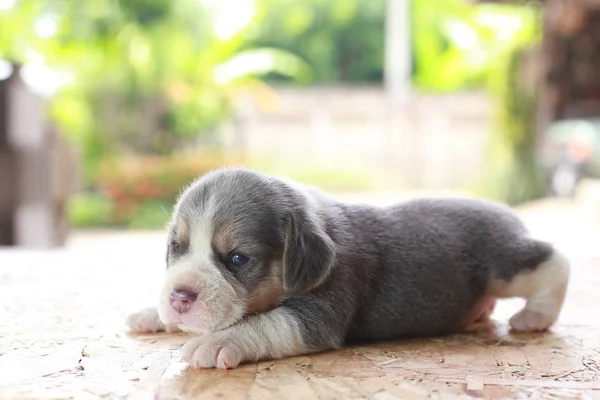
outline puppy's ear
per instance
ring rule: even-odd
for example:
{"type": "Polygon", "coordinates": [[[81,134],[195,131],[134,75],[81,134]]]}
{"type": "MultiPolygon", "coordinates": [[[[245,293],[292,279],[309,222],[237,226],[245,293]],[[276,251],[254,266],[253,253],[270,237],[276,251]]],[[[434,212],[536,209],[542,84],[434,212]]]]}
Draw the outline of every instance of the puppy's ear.
{"type": "Polygon", "coordinates": [[[335,259],[335,245],[333,241],[325,231],[320,221],[307,215],[303,211],[290,215],[288,222],[286,236],[286,244],[283,257],[283,282],[285,293],[294,294],[305,292],[314,288],[321,284],[328,275],[335,259]]]}

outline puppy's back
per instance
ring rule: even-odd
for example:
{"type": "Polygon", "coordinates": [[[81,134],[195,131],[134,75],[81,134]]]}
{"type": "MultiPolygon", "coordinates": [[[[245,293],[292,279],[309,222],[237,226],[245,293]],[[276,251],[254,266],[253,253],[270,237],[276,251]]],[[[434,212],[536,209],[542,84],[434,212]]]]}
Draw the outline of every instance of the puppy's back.
{"type": "Polygon", "coordinates": [[[361,228],[364,234],[378,239],[374,246],[380,254],[372,256],[379,262],[371,266],[374,271],[369,291],[349,333],[349,339],[361,340],[384,339],[399,337],[436,335],[456,332],[461,322],[475,304],[487,291],[492,279],[503,279],[508,281],[521,272],[535,268],[552,254],[551,245],[531,239],[521,221],[505,207],[484,201],[464,199],[421,199],[379,210],[377,221],[371,226],[361,228]]]}

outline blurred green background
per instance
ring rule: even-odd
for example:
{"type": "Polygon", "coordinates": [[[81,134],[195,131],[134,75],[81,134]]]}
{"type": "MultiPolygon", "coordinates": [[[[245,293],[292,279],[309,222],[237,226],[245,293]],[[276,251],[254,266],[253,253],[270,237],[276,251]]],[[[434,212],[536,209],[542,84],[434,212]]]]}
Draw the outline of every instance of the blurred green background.
{"type": "MultiPolygon", "coordinates": [[[[312,87],[331,85],[383,85],[386,9],[385,0],[55,0],[0,0],[0,58],[37,68],[40,84],[49,94],[48,115],[81,154],[84,189],[69,205],[70,220],[75,227],[114,227],[155,228],[163,225],[179,191],[196,177],[220,165],[243,164],[279,173],[334,191],[376,190],[373,177],[351,168],[353,163],[326,168],[297,165],[269,165],[270,160],[223,148],[216,132],[234,117],[236,97],[249,93],[268,102],[273,86],[312,87]]],[[[531,102],[513,90],[515,56],[540,41],[541,10],[534,5],[473,4],[464,0],[413,0],[410,6],[413,91],[421,93],[443,94],[474,91],[485,92],[494,99],[493,131],[485,177],[466,190],[512,203],[528,200],[541,194],[533,166],[530,124],[531,102]]]]}

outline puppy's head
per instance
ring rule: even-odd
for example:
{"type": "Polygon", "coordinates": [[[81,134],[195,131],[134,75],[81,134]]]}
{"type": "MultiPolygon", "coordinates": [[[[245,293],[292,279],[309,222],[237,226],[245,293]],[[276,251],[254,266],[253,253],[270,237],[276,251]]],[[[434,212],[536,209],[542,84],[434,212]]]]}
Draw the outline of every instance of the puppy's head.
{"type": "Polygon", "coordinates": [[[160,319],[166,324],[177,324],[182,330],[200,333],[220,330],[235,324],[245,316],[268,310],[287,297],[308,291],[319,285],[327,276],[335,259],[334,244],[326,232],[319,210],[308,193],[296,186],[249,170],[236,168],[217,171],[204,176],[184,192],[175,207],[170,229],[166,255],[167,275],[158,308],[160,319]]]}

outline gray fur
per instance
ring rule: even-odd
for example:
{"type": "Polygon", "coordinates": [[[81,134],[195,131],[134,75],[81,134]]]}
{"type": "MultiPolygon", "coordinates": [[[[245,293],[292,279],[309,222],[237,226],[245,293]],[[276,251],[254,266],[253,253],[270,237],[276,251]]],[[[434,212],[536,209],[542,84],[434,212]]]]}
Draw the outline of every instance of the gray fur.
{"type": "Polygon", "coordinates": [[[289,309],[299,322],[305,343],[312,350],[335,348],[349,342],[441,335],[457,332],[466,315],[486,292],[492,279],[509,281],[519,273],[534,269],[552,255],[553,249],[549,244],[530,238],[522,223],[506,208],[489,202],[463,199],[423,199],[383,208],[365,205],[353,205],[341,203],[314,189],[242,168],[230,168],[207,174],[186,190],[176,207],[175,214],[181,216],[194,229],[195,216],[210,211],[217,230],[221,225],[234,224],[236,232],[236,249],[251,256],[252,261],[236,272],[221,266],[228,279],[236,279],[250,291],[259,285],[266,272],[266,265],[281,259],[281,275],[285,297],[277,306],[289,309]],[[209,202],[215,206],[207,210],[209,202]]]}

